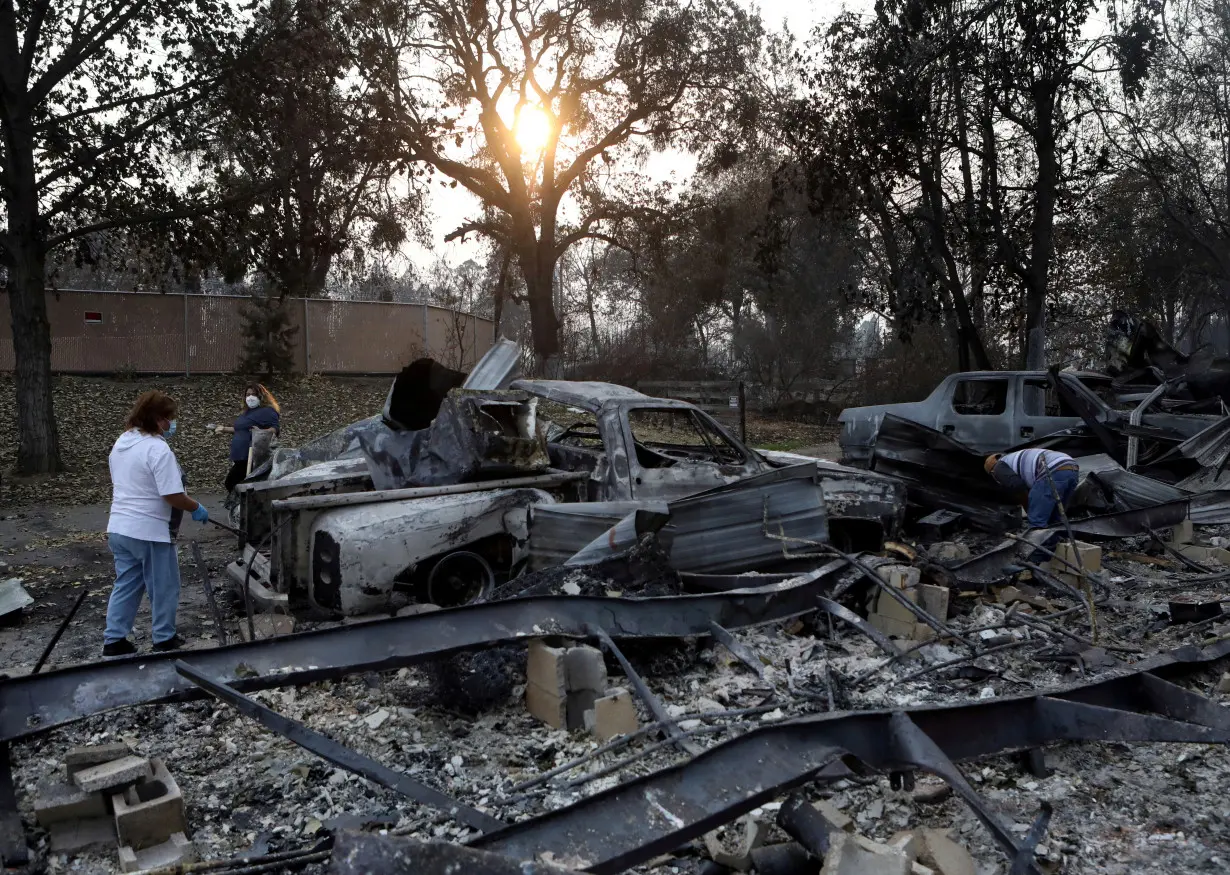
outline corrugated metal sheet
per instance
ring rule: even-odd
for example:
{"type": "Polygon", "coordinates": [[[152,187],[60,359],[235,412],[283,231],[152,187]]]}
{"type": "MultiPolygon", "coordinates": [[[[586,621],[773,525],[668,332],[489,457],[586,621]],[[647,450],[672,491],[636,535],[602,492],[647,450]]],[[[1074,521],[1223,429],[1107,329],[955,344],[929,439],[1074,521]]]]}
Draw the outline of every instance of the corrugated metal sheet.
{"type": "Polygon", "coordinates": [[[529,536],[530,564],[534,570],[563,564],[578,551],[614,526],[624,517],[642,507],[643,503],[632,501],[615,501],[568,504],[537,505],[530,510],[529,536]]]}
{"type": "MultiPolygon", "coordinates": [[[[669,503],[670,520],[662,530],[672,565],[679,571],[722,573],[774,567],[789,559],[791,554],[810,551],[808,544],[829,541],[823,489],[814,463],[770,471],[669,503]]],[[[635,510],[659,505],[653,502],[604,502],[573,505],[557,505],[533,508],[530,527],[530,543],[535,568],[558,564],[600,538],[635,510]]]]}
{"type": "MultiPolygon", "coordinates": [[[[243,346],[241,311],[248,298],[227,296],[109,292],[60,291],[46,294],[52,335],[52,368],[59,373],[110,373],[125,370],[147,373],[226,373],[236,370],[243,346]],[[101,315],[100,321],[85,322],[86,313],[101,315]]],[[[290,323],[298,328],[294,344],[296,369],[311,372],[391,374],[428,352],[449,366],[464,370],[472,367],[493,342],[493,326],[491,321],[429,305],[370,302],[292,299],[288,302],[290,323]]],[[[0,371],[12,371],[15,365],[10,314],[5,292],[0,291],[0,371]]]]}

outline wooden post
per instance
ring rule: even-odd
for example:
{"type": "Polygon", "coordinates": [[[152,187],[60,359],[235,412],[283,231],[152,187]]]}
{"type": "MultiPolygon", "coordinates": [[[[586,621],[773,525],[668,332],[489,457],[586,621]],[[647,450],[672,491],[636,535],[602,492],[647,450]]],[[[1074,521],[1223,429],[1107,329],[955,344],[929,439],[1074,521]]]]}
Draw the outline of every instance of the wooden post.
{"type": "Polygon", "coordinates": [[[190,375],[190,358],[189,321],[189,314],[188,294],[185,290],[183,294],[183,333],[184,355],[184,372],[186,377],[190,375]]]}
{"type": "Polygon", "coordinates": [[[745,383],[739,380],[738,389],[739,407],[740,429],[740,436],[742,441],[746,444],[747,439],[746,424],[746,400],[745,383]]]}
{"type": "Polygon", "coordinates": [[[430,357],[429,320],[429,305],[425,300],[422,306],[423,310],[423,350],[422,357],[430,357]]]}
{"type": "Polygon", "coordinates": [[[303,328],[305,359],[305,374],[311,375],[310,331],[309,312],[309,298],[305,296],[303,299],[303,328]]]}

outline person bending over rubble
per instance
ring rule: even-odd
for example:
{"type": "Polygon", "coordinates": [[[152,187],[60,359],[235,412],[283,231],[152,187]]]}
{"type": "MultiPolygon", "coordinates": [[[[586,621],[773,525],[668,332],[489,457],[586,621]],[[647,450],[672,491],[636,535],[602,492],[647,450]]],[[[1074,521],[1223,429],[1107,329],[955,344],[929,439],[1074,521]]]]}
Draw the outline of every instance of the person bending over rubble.
{"type": "Polygon", "coordinates": [[[178,562],[169,527],[172,507],[190,513],[195,522],[204,523],[210,518],[205,507],[185,493],[179,465],[165,438],[176,432],[177,401],[158,390],[143,392],[126,418],[124,431],[115,443],[108,459],[114,493],[107,528],[109,546],[114,558],[116,578],[108,603],[102,656],[109,657],[136,653],[136,647],[129,638],[143,593],[150,595],[153,651],[177,650],[184,643],[175,630],[180,584],[178,562]]]}
{"type": "Polygon", "coordinates": [[[280,407],[273,394],[261,384],[254,383],[246,386],[244,393],[244,410],[231,426],[215,425],[215,433],[232,432],[229,455],[232,466],[223,483],[229,495],[248,474],[249,452],[252,446],[252,429],[271,430],[280,435],[280,407]]]}
{"type": "MultiPolygon", "coordinates": [[[[1006,454],[994,454],[985,458],[984,468],[997,484],[1021,496],[1023,505],[1026,509],[1030,528],[1040,529],[1058,524],[1061,520],[1061,503],[1065,512],[1078,484],[1079,468],[1073,457],[1058,451],[1042,449],[1027,449],[1006,454]]],[[[1039,548],[1030,555],[1029,561],[1036,563],[1047,560],[1047,554],[1039,548]]],[[[1052,550],[1060,536],[1057,531],[1041,546],[1052,550]]]]}

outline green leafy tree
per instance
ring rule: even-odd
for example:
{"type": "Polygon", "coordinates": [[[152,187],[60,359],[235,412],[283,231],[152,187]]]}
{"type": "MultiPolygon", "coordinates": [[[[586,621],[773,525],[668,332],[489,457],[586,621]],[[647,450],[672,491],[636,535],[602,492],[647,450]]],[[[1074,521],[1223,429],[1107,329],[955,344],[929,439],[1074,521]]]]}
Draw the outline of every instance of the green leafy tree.
{"type": "Polygon", "coordinates": [[[201,212],[197,189],[175,181],[168,171],[178,138],[190,127],[187,117],[215,82],[219,62],[225,61],[234,32],[237,6],[212,0],[103,0],[94,4],[63,0],[0,0],[0,184],[4,210],[0,236],[0,265],[4,269],[13,329],[18,444],[15,468],[23,473],[52,472],[62,468],[51,386],[51,338],[45,296],[48,253],[105,229],[137,224],[168,223],[201,212]]]}
{"type": "Polygon", "coordinates": [[[398,152],[392,126],[378,119],[361,83],[347,78],[355,63],[354,4],[303,0],[273,0],[260,14],[262,25],[254,31],[253,60],[226,77],[210,100],[215,123],[202,134],[199,157],[212,172],[222,193],[260,192],[236,210],[219,217],[214,236],[214,259],[228,279],[238,280],[254,269],[281,295],[312,298],[323,295],[332,270],[354,277],[368,269],[367,247],[392,252],[405,240],[407,227],[421,231],[418,189],[397,175],[394,159],[398,152]]]}
{"type": "Polygon", "coordinates": [[[292,371],[295,365],[294,339],[298,331],[298,326],[293,325],[283,298],[267,295],[253,295],[251,301],[245,304],[241,311],[243,319],[242,333],[244,345],[239,364],[240,371],[269,378],[276,373],[284,373],[292,371]]]}

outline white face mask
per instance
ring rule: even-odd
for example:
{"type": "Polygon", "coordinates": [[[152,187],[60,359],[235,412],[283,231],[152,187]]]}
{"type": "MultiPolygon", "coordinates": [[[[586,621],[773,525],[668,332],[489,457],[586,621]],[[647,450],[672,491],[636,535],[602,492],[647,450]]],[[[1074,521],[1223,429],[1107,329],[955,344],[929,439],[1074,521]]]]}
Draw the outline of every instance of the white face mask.
{"type": "Polygon", "coordinates": [[[258,397],[252,395],[248,395],[245,400],[248,408],[253,409],[260,405],[260,401],[258,397]]]}

